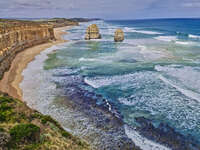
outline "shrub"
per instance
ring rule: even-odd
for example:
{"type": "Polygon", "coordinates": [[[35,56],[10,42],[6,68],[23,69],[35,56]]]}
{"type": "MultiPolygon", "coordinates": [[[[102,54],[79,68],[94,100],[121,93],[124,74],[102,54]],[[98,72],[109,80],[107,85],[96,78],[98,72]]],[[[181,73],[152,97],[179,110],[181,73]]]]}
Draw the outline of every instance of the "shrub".
{"type": "Polygon", "coordinates": [[[38,141],[39,141],[40,133],[40,128],[38,126],[31,124],[21,124],[14,126],[10,131],[11,139],[12,143],[17,143],[21,142],[30,143],[34,143],[38,141]]]}
{"type": "Polygon", "coordinates": [[[10,120],[10,116],[11,117],[13,112],[12,111],[12,107],[11,107],[6,103],[11,103],[11,99],[6,97],[0,97],[0,122],[2,122],[10,120]]]}
{"type": "Polygon", "coordinates": [[[11,107],[4,103],[2,104],[0,104],[0,111],[4,111],[11,110],[11,107]]]}
{"type": "Polygon", "coordinates": [[[11,109],[9,110],[10,109],[6,110],[3,110],[3,112],[0,108],[0,122],[2,122],[12,120],[13,117],[14,119],[13,113],[11,109]]]}
{"type": "Polygon", "coordinates": [[[4,112],[0,112],[0,122],[2,122],[6,121],[6,116],[4,112]]]}
{"type": "Polygon", "coordinates": [[[5,130],[5,129],[0,127],[0,132],[4,132],[5,130]]]}
{"type": "Polygon", "coordinates": [[[72,136],[69,132],[63,131],[61,133],[63,137],[70,138],[71,140],[72,136]]]}
{"type": "Polygon", "coordinates": [[[50,122],[55,123],[55,119],[54,121],[50,116],[42,116],[41,121],[43,124],[47,124],[45,123],[50,122]]]}
{"type": "Polygon", "coordinates": [[[14,101],[10,98],[5,96],[0,96],[0,104],[5,103],[12,103],[14,101]]]}

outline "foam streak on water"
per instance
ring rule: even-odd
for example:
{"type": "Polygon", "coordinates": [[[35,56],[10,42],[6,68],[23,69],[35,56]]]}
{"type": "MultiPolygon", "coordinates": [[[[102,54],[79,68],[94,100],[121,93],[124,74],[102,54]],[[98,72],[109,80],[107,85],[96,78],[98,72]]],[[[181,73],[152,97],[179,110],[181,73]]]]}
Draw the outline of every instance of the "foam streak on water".
{"type": "Polygon", "coordinates": [[[154,35],[159,35],[163,33],[152,31],[139,30],[135,30],[137,29],[125,27],[124,30],[126,32],[132,32],[145,34],[154,35]]]}
{"type": "Polygon", "coordinates": [[[200,37],[200,36],[196,35],[189,34],[189,38],[199,39],[200,37]]]}
{"type": "Polygon", "coordinates": [[[155,39],[162,41],[170,42],[175,41],[178,39],[174,36],[157,36],[159,37],[155,37],[155,39]]]}
{"type": "Polygon", "coordinates": [[[200,94],[193,92],[192,91],[181,88],[180,87],[175,85],[176,84],[171,83],[171,82],[161,75],[158,77],[164,82],[167,84],[168,84],[175,88],[183,94],[188,97],[198,101],[200,102],[200,94]]]}
{"type": "Polygon", "coordinates": [[[129,128],[129,127],[125,125],[125,129],[126,133],[128,136],[128,137],[132,139],[137,146],[138,146],[143,150],[171,150],[171,149],[159,144],[149,140],[141,136],[138,132],[134,130],[129,128]]]}

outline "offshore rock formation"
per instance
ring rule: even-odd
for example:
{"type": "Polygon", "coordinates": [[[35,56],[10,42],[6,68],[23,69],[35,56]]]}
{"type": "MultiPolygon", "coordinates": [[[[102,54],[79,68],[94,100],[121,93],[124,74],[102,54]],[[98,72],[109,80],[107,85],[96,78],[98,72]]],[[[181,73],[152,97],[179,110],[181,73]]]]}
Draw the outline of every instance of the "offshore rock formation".
{"type": "Polygon", "coordinates": [[[100,35],[98,26],[95,24],[90,25],[87,29],[85,39],[85,40],[96,39],[101,39],[101,35],[100,35]]]}
{"type": "Polygon", "coordinates": [[[121,29],[117,29],[115,32],[114,41],[117,42],[122,42],[124,39],[124,33],[121,29]]]}
{"type": "Polygon", "coordinates": [[[11,63],[17,53],[29,47],[50,41],[55,39],[54,34],[53,27],[48,25],[36,23],[35,22],[23,21],[10,21],[0,20],[0,78],[2,78],[4,72],[9,69],[11,63]]]}

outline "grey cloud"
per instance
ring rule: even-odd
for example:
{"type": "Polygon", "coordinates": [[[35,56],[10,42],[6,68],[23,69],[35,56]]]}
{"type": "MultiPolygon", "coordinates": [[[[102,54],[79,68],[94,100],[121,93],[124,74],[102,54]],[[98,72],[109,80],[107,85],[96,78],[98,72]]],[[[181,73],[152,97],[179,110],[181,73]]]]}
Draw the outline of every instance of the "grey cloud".
{"type": "Polygon", "coordinates": [[[164,17],[168,16],[170,17],[189,16],[193,17],[194,16],[200,16],[196,9],[200,6],[199,0],[5,0],[0,0],[0,16],[11,17],[45,17],[43,16],[50,17],[99,17],[108,19],[112,19],[141,18],[164,17]],[[187,11],[193,8],[197,8],[193,11],[187,11]]]}
{"type": "Polygon", "coordinates": [[[194,7],[192,8],[200,7],[200,2],[185,2],[187,3],[183,3],[182,6],[185,7],[194,7]]]}

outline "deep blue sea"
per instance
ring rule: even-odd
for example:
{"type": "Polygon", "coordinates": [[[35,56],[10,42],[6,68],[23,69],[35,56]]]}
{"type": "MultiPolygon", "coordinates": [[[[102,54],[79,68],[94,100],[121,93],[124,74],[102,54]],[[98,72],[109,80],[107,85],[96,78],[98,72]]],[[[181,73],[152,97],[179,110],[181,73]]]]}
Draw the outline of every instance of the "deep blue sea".
{"type": "MultiPolygon", "coordinates": [[[[100,99],[96,98],[99,106],[106,100],[109,111],[115,110],[119,112],[125,124],[126,133],[133,139],[140,138],[136,133],[126,126],[134,128],[140,125],[136,122],[136,118],[141,117],[149,119],[155,127],[162,123],[167,124],[179,133],[183,135],[187,138],[193,138],[196,143],[200,143],[200,19],[157,19],[155,20],[98,21],[85,23],[81,23],[80,26],[70,28],[64,38],[70,41],[61,45],[50,48],[43,52],[32,62],[28,66],[24,73],[24,79],[21,85],[24,95],[24,99],[34,108],[58,118],[67,129],[71,130],[76,129],[75,134],[82,134],[83,129],[77,130],[78,127],[73,127],[74,122],[81,121],[80,116],[75,118],[72,114],[71,110],[67,110],[63,105],[58,105],[54,104],[67,94],[74,92],[78,89],[88,91],[84,94],[102,95],[100,99]],[[87,26],[94,23],[97,24],[102,35],[102,39],[98,40],[85,41],[84,37],[87,26]],[[120,27],[125,33],[125,40],[121,43],[114,43],[114,31],[120,27]],[[69,123],[70,118],[74,118],[73,123],[69,123]],[[34,79],[30,74],[35,74],[34,79]]],[[[141,144],[141,140],[135,141],[141,148],[151,150],[148,146],[148,142],[141,144]]]]}

